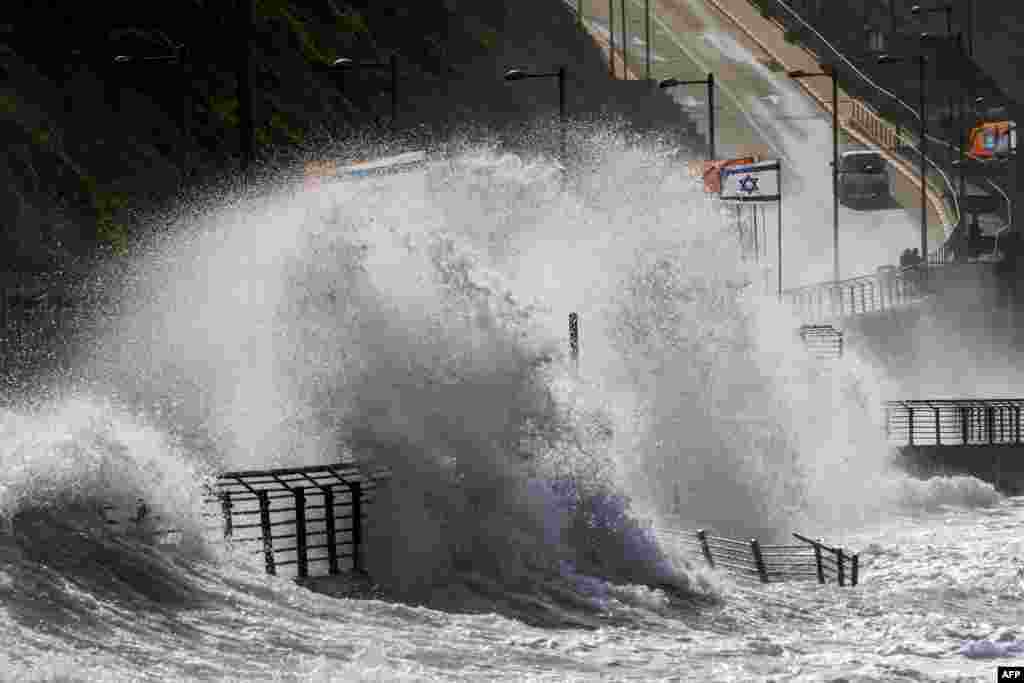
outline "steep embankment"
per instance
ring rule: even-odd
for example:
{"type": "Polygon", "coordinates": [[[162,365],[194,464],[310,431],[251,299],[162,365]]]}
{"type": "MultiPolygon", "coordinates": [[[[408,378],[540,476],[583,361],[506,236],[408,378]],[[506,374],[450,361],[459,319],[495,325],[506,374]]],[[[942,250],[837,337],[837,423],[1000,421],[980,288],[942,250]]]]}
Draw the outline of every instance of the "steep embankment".
{"type": "MultiPolygon", "coordinates": [[[[184,187],[194,189],[233,175],[239,167],[244,116],[238,88],[244,31],[238,3],[172,0],[154,6],[116,1],[94,5],[66,2],[41,4],[23,0],[9,7],[0,34],[0,216],[4,287],[28,274],[83,272],[98,254],[124,251],[146,220],[139,212],[171,202],[184,187]],[[115,55],[154,57],[172,54],[179,43],[185,46],[189,65],[185,77],[175,62],[116,63],[115,55]]],[[[454,131],[522,133],[530,119],[554,115],[558,101],[553,82],[505,84],[499,75],[511,66],[545,69],[561,64],[568,65],[568,108],[572,116],[616,115],[641,126],[678,125],[679,113],[645,84],[610,82],[599,48],[581,33],[560,0],[424,0],[413,4],[399,0],[254,0],[248,74],[252,89],[256,167],[267,169],[343,147],[361,157],[372,144],[397,137],[422,145],[425,138],[444,139],[454,131]],[[368,70],[339,77],[314,68],[343,56],[366,61],[385,61],[396,53],[400,62],[397,131],[391,131],[388,73],[368,70]]]]}

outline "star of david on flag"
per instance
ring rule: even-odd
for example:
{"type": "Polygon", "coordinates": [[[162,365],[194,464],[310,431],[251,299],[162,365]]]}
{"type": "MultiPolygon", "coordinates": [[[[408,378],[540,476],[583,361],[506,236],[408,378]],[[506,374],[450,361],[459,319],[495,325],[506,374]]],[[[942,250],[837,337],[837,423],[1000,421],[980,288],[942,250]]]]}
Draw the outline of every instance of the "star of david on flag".
{"type": "Polygon", "coordinates": [[[720,199],[727,201],[740,201],[771,202],[780,200],[779,179],[780,165],[778,159],[750,164],[740,165],[724,168],[721,173],[721,186],[720,199]]]}

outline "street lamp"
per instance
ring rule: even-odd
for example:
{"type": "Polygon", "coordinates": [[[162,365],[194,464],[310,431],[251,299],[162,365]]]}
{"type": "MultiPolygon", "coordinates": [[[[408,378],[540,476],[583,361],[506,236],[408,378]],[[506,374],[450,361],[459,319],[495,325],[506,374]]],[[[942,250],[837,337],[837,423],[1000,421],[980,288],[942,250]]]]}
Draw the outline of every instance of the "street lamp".
{"type": "Polygon", "coordinates": [[[716,158],[715,149],[715,126],[714,103],[714,77],[713,73],[709,73],[706,79],[690,80],[681,80],[673,78],[663,79],[658,86],[662,89],[684,85],[706,84],[708,92],[708,115],[709,123],[708,127],[707,146],[708,160],[713,162],[716,158]]]}
{"type": "Polygon", "coordinates": [[[353,60],[349,58],[338,58],[328,64],[328,68],[342,70],[351,68],[360,69],[376,69],[381,70],[386,69],[390,70],[391,80],[391,125],[393,129],[397,128],[398,106],[398,58],[397,53],[393,53],[388,62],[364,62],[353,60]]]}
{"type": "MultiPolygon", "coordinates": [[[[945,5],[929,8],[922,7],[921,5],[914,5],[911,9],[911,14],[916,16],[929,13],[944,11],[946,15],[947,33],[952,33],[952,27],[951,29],[953,8],[952,4],[947,3],[945,5]]],[[[974,0],[967,0],[967,15],[966,19],[967,47],[967,52],[969,56],[973,56],[973,32],[974,0]]]]}
{"type": "Polygon", "coordinates": [[[557,71],[549,72],[531,72],[520,69],[510,69],[503,75],[504,81],[511,82],[535,78],[557,78],[559,93],[560,146],[560,155],[564,174],[567,168],[567,154],[566,150],[567,144],[567,113],[565,87],[566,75],[566,70],[565,66],[560,66],[557,71]]]}
{"type": "MultiPolygon", "coordinates": [[[[963,38],[962,33],[953,34],[949,32],[944,36],[939,36],[926,32],[919,35],[922,45],[928,42],[936,42],[942,40],[950,40],[956,42],[956,46],[962,57],[963,53],[963,38]]],[[[949,94],[947,101],[951,125],[957,125],[961,130],[960,135],[961,161],[963,157],[963,135],[964,121],[960,120],[955,124],[953,124],[953,96],[949,94]]],[[[959,178],[959,193],[960,201],[966,195],[964,178],[962,165],[961,164],[959,178]]],[[[947,31],[951,29],[949,18],[949,14],[947,11],[947,31]]],[[[960,215],[961,223],[965,222],[964,221],[961,209],[960,215]]],[[[973,89],[973,81],[969,87],[969,89],[973,89]]],[[[951,158],[949,163],[953,164],[951,158]]]]}
{"type": "Polygon", "coordinates": [[[191,107],[188,95],[190,86],[186,48],[184,44],[173,45],[174,53],[153,56],[117,55],[113,57],[113,63],[117,65],[174,63],[179,66],[179,71],[182,105],[179,124],[183,140],[180,151],[183,183],[188,174],[188,167],[189,153],[188,144],[189,140],[191,107]]]}
{"type": "Polygon", "coordinates": [[[926,182],[927,174],[927,161],[926,157],[927,141],[927,118],[925,88],[925,71],[928,58],[924,55],[902,56],[883,54],[876,59],[878,64],[888,64],[916,62],[919,68],[919,87],[920,93],[919,102],[920,134],[920,149],[921,203],[921,232],[920,236],[921,256],[927,264],[927,186],[926,182]]]}
{"type": "Polygon", "coordinates": [[[822,71],[817,73],[800,70],[789,71],[788,76],[795,79],[818,77],[830,77],[832,87],[832,118],[833,140],[832,179],[833,203],[833,282],[838,282],[840,278],[839,261],[839,190],[838,186],[839,166],[839,129],[838,106],[838,86],[834,68],[830,65],[822,65],[822,71]]]}
{"type": "Polygon", "coordinates": [[[938,12],[944,12],[946,16],[947,33],[952,33],[952,20],[953,6],[949,4],[927,8],[920,5],[914,5],[911,9],[911,14],[916,16],[938,12]]]}

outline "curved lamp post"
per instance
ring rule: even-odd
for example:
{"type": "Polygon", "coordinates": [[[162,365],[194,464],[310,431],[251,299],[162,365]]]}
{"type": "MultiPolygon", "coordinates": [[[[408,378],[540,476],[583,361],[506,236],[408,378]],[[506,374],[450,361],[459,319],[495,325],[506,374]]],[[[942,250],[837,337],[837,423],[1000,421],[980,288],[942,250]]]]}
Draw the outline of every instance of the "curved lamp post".
{"type": "Polygon", "coordinates": [[[833,209],[833,281],[838,282],[840,278],[839,261],[839,193],[838,188],[839,164],[839,151],[838,86],[833,67],[829,65],[822,65],[822,72],[806,72],[802,70],[795,70],[787,72],[788,76],[795,79],[818,77],[830,77],[832,87],[832,112],[833,146],[832,173],[833,209]]]}
{"type": "MultiPolygon", "coordinates": [[[[183,179],[187,176],[189,156],[188,141],[191,127],[190,122],[191,107],[188,95],[190,88],[190,81],[188,71],[187,51],[184,44],[173,45],[174,53],[154,56],[117,55],[112,58],[113,64],[122,65],[176,63],[179,67],[179,72],[182,103],[179,125],[184,142],[181,146],[180,153],[183,179]]],[[[120,105],[120,98],[118,94],[118,109],[120,105]]]]}
{"type": "Polygon", "coordinates": [[[877,64],[917,63],[919,68],[919,88],[920,146],[921,210],[920,246],[925,265],[927,264],[927,163],[926,151],[927,147],[927,118],[925,84],[927,57],[923,55],[902,56],[883,54],[877,58],[877,64]]]}
{"type": "Polygon", "coordinates": [[[387,62],[363,62],[344,57],[336,59],[327,65],[330,70],[365,69],[390,70],[391,88],[391,126],[393,130],[397,128],[398,114],[398,58],[397,53],[393,53],[387,62]]]}
{"type": "Polygon", "coordinates": [[[663,89],[673,87],[685,85],[706,84],[707,88],[708,116],[709,120],[707,142],[707,152],[709,161],[715,161],[715,128],[714,105],[714,77],[713,73],[709,73],[706,79],[690,80],[681,80],[673,78],[664,79],[659,82],[659,88],[663,89]]]}
{"type": "Polygon", "coordinates": [[[558,82],[559,98],[560,144],[560,155],[564,174],[567,169],[567,143],[566,139],[567,133],[567,112],[565,86],[566,76],[566,67],[560,66],[557,71],[549,72],[532,72],[521,69],[510,69],[503,75],[503,79],[508,82],[518,81],[536,78],[556,78],[558,82]]]}

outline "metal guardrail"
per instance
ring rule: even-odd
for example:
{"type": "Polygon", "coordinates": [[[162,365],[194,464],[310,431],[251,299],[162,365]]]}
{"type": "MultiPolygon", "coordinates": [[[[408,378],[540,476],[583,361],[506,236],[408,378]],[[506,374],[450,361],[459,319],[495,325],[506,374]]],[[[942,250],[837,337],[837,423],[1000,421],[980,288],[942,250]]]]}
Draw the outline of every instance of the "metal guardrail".
{"type": "Polygon", "coordinates": [[[921,285],[923,273],[921,267],[914,266],[862,276],[836,282],[827,282],[783,291],[783,299],[794,307],[804,320],[810,323],[819,323],[855,315],[884,311],[916,303],[924,299],[924,291],[921,285]]]}
{"type": "Polygon", "coordinates": [[[267,574],[276,574],[279,567],[295,565],[297,578],[306,578],[313,571],[335,575],[343,570],[362,571],[362,529],[365,518],[365,504],[372,501],[372,492],[387,475],[386,470],[364,471],[353,464],[337,464],[323,466],[230,472],[220,474],[206,502],[219,504],[220,512],[207,515],[221,520],[224,539],[232,544],[257,545],[256,552],[262,554],[267,574]]]}
{"type": "Polygon", "coordinates": [[[927,445],[953,446],[1015,445],[1024,443],[1021,438],[1021,413],[1024,406],[1024,399],[994,399],[988,400],[961,399],[957,400],[922,400],[890,401],[885,403],[886,436],[889,443],[894,445],[917,446],[927,445]]]}
{"type": "Polygon", "coordinates": [[[834,581],[841,586],[857,586],[859,578],[859,556],[796,533],[792,535],[802,543],[793,545],[762,545],[755,539],[745,541],[709,535],[704,529],[693,532],[661,528],[655,530],[688,552],[703,559],[711,568],[722,568],[739,577],[764,583],[798,580],[816,580],[822,584],[834,581]]]}
{"type": "Polygon", "coordinates": [[[830,325],[802,325],[799,330],[800,337],[808,351],[814,356],[821,359],[834,359],[841,358],[843,354],[843,333],[830,325]]]}

